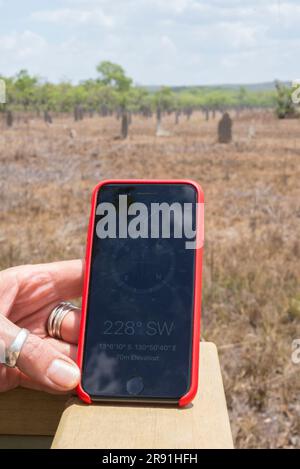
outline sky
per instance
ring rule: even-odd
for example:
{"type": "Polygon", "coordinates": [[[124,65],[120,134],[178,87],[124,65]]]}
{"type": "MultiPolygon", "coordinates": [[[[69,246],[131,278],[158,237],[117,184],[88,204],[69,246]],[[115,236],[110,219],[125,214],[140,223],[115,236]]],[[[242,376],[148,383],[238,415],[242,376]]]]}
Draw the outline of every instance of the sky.
{"type": "Polygon", "coordinates": [[[142,85],[192,85],[238,83],[259,83],[276,79],[289,80],[300,78],[300,0],[97,0],[0,0],[0,74],[10,76],[23,69],[50,81],[70,80],[75,83],[79,81],[97,76],[96,65],[103,60],[108,60],[121,64],[135,83],[142,85]]]}

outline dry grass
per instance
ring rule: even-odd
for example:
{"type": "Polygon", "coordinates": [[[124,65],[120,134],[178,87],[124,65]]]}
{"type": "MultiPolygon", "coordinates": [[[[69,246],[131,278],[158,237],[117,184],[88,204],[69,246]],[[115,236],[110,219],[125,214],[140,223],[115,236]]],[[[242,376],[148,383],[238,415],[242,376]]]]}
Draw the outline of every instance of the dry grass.
{"type": "Polygon", "coordinates": [[[135,117],[130,132],[131,136],[124,142],[113,138],[119,134],[119,122],[114,118],[94,117],[75,124],[70,118],[56,119],[50,128],[39,120],[19,121],[11,131],[0,127],[1,198],[0,267],[83,256],[91,190],[97,181],[103,178],[164,178],[192,178],[198,180],[204,189],[206,201],[206,244],[204,274],[203,333],[205,339],[213,341],[218,345],[236,447],[300,447],[300,392],[299,367],[291,363],[291,341],[300,336],[300,291],[299,287],[300,229],[300,121],[278,121],[269,113],[246,114],[234,119],[234,142],[229,145],[216,144],[216,121],[205,122],[200,114],[194,114],[189,122],[184,119],[176,127],[173,116],[164,118],[164,127],[172,132],[171,137],[155,138],[155,121],[135,117]],[[255,126],[256,136],[248,139],[249,125],[255,126]],[[70,134],[70,129],[76,129],[75,139],[70,134]]]}

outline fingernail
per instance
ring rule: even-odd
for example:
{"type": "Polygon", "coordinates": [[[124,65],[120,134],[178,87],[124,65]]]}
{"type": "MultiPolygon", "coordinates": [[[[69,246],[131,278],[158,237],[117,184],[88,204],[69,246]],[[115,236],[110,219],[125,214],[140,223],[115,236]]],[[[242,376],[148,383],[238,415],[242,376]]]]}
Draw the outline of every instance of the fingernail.
{"type": "Polygon", "coordinates": [[[80,373],[78,368],[61,359],[55,359],[48,368],[47,373],[47,377],[56,385],[65,389],[72,389],[78,384],[80,377],[80,373]]]}

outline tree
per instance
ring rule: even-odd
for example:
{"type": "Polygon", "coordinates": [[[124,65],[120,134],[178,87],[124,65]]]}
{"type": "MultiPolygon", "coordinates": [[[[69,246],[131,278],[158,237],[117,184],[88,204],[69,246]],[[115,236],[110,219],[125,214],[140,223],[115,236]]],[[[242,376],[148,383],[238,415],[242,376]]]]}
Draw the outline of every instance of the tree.
{"type": "Polygon", "coordinates": [[[156,108],[156,109],[160,109],[162,111],[166,111],[170,110],[174,107],[175,103],[174,96],[172,91],[170,87],[164,86],[160,88],[160,90],[155,93],[154,100],[156,108]]]}
{"type": "Polygon", "coordinates": [[[122,138],[126,138],[128,134],[128,126],[129,122],[128,109],[130,101],[130,94],[132,87],[132,79],[127,76],[124,70],[120,65],[107,61],[103,61],[97,66],[97,70],[100,75],[99,82],[106,87],[110,88],[116,92],[118,105],[119,105],[121,112],[122,119],[121,120],[121,134],[122,138]]]}
{"type": "Polygon", "coordinates": [[[135,112],[140,112],[144,115],[146,116],[150,114],[151,110],[151,96],[149,92],[144,88],[140,87],[135,87],[130,90],[129,102],[130,100],[130,109],[135,112]]]}
{"type": "Polygon", "coordinates": [[[117,91],[122,92],[128,92],[132,84],[132,79],[126,76],[124,69],[120,65],[113,63],[109,61],[103,61],[97,66],[97,70],[100,75],[100,82],[105,85],[110,86],[117,89],[117,91]]]}
{"type": "Polygon", "coordinates": [[[16,101],[23,106],[26,111],[30,105],[34,105],[36,102],[36,91],[38,84],[38,77],[32,77],[28,74],[27,70],[22,70],[15,76],[14,83],[16,101]]]}

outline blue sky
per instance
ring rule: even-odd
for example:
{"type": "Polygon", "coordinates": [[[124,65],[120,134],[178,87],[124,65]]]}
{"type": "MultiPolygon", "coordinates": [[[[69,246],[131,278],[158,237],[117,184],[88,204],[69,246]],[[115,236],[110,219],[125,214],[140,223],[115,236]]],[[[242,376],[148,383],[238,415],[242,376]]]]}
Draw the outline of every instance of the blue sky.
{"type": "Polygon", "coordinates": [[[0,74],[11,75],[22,68],[47,79],[56,81],[67,79],[74,81],[96,76],[95,65],[102,60],[110,60],[121,64],[137,84],[149,84],[188,85],[227,83],[250,83],[280,79],[292,80],[300,77],[299,55],[300,45],[300,0],[100,0],[0,0],[0,74]]]}

